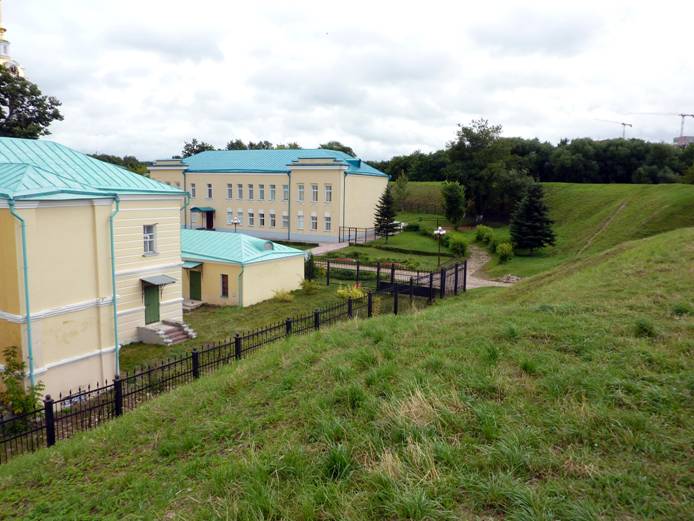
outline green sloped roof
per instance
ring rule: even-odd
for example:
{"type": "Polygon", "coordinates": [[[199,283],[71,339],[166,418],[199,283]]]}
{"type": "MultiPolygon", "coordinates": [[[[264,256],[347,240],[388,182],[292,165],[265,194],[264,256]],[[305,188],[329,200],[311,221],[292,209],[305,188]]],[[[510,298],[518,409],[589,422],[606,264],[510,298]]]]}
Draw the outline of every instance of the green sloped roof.
{"type": "Polygon", "coordinates": [[[243,265],[294,256],[304,256],[304,251],[240,233],[232,233],[203,230],[181,229],[181,240],[182,258],[186,261],[206,261],[239,264],[243,265]],[[265,249],[268,244],[272,245],[272,249],[265,249]]]}
{"type": "Polygon", "coordinates": [[[108,197],[115,193],[120,194],[167,194],[184,196],[183,191],[108,163],[103,162],[52,141],[10,138],[0,137],[0,198],[39,199],[73,199],[99,197],[108,197]]]}
{"type": "Polygon", "coordinates": [[[210,172],[231,173],[236,172],[259,173],[289,173],[291,163],[303,159],[322,159],[339,161],[347,165],[347,174],[387,177],[387,175],[359,159],[340,151],[324,149],[289,149],[287,150],[244,150],[222,151],[206,151],[186,158],[182,161],[188,165],[187,172],[210,172]]]}

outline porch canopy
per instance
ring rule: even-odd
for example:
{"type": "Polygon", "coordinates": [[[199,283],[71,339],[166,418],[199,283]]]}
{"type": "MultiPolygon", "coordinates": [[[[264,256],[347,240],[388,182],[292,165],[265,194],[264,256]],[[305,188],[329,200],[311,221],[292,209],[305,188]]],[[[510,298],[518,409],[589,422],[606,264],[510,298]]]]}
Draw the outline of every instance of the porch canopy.
{"type": "Polygon", "coordinates": [[[215,209],[210,207],[193,207],[189,210],[192,212],[205,213],[215,213],[215,209]]]}
{"type": "Polygon", "coordinates": [[[184,261],[182,267],[185,269],[193,269],[198,267],[203,263],[199,262],[189,261],[184,261]]]}
{"type": "Polygon", "coordinates": [[[154,286],[162,286],[175,283],[176,279],[167,275],[162,274],[158,275],[143,277],[139,280],[145,285],[154,286]]]}

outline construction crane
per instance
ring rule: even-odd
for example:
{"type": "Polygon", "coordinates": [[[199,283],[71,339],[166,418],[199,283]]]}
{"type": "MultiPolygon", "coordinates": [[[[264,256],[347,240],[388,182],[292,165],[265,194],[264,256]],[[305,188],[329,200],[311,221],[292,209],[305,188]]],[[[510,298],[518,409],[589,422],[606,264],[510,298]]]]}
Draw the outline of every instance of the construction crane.
{"type": "Polygon", "coordinates": [[[596,119],[596,121],[598,121],[617,124],[621,125],[623,129],[622,132],[622,139],[625,139],[626,135],[626,127],[632,127],[634,126],[630,123],[622,122],[618,121],[601,119],[596,119]]]}
{"type": "Polygon", "coordinates": [[[679,136],[681,139],[684,135],[685,118],[689,117],[694,118],[694,114],[690,113],[656,112],[646,112],[642,113],[629,113],[632,115],[643,115],[666,116],[677,116],[681,118],[680,132],[679,136]]]}

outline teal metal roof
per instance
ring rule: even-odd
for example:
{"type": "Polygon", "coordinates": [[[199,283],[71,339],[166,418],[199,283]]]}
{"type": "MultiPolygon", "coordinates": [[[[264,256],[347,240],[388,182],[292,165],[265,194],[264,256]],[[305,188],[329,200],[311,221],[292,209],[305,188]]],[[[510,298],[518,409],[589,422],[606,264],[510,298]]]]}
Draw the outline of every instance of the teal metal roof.
{"type": "Polygon", "coordinates": [[[211,207],[194,207],[189,211],[193,212],[206,213],[214,213],[215,209],[211,207]]]}
{"type": "Polygon", "coordinates": [[[201,265],[203,263],[199,262],[189,261],[184,261],[182,267],[185,269],[193,269],[201,265]]]}
{"type": "Polygon", "coordinates": [[[343,152],[324,149],[291,149],[287,150],[244,150],[222,151],[205,151],[182,160],[188,167],[186,172],[225,173],[241,172],[246,173],[288,173],[292,162],[302,159],[317,159],[336,160],[347,165],[347,174],[387,177],[387,175],[364,162],[343,152]]]}
{"type": "Polygon", "coordinates": [[[10,138],[0,137],[0,198],[33,199],[78,199],[100,197],[112,197],[112,194],[168,194],[182,196],[186,194],[179,189],[131,172],[115,165],[103,162],[52,141],[10,138]]]}
{"type": "Polygon", "coordinates": [[[295,256],[304,256],[304,251],[240,233],[219,232],[204,230],[181,229],[181,240],[182,258],[186,261],[205,261],[238,264],[243,265],[295,256]],[[268,249],[271,245],[272,249],[268,249]]]}

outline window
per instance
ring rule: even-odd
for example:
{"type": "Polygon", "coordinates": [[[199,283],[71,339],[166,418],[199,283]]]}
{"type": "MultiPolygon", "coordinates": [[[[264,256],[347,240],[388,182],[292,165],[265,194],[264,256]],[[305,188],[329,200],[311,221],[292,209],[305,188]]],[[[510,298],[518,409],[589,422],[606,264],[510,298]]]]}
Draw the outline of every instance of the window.
{"type": "Polygon", "coordinates": [[[270,227],[275,227],[276,225],[276,218],[275,211],[273,210],[271,210],[270,215],[270,227]]]}
{"type": "Polygon", "coordinates": [[[191,183],[191,189],[190,194],[191,192],[191,198],[196,198],[196,185],[195,183],[191,183]]]}
{"type": "Polygon", "coordinates": [[[325,215],[324,218],[324,227],[325,231],[331,231],[331,216],[329,215],[325,215]]]}
{"type": "Polygon", "coordinates": [[[284,212],[282,216],[282,227],[284,228],[288,228],[289,226],[289,217],[287,213],[288,212],[284,212]]]}
{"type": "Polygon", "coordinates": [[[330,184],[325,184],[325,202],[332,202],[332,185],[330,184]]]}
{"type": "Polygon", "coordinates": [[[213,191],[212,184],[207,183],[207,197],[208,199],[212,199],[213,195],[213,191]]]}
{"type": "Polygon", "coordinates": [[[226,214],[226,223],[229,224],[233,224],[233,210],[229,209],[227,209],[226,214]]]}
{"type": "Polygon", "coordinates": [[[318,185],[316,184],[312,184],[311,187],[312,198],[312,202],[318,202],[318,185]]]}
{"type": "Polygon", "coordinates": [[[227,298],[228,296],[228,275],[226,274],[221,274],[221,297],[227,298]]]}
{"type": "Polygon", "coordinates": [[[311,230],[313,231],[317,231],[318,229],[318,219],[317,215],[313,214],[311,216],[311,230]]]}
{"type": "Polygon", "coordinates": [[[259,200],[264,200],[265,198],[265,185],[263,184],[259,184],[259,200]]]}
{"type": "Polygon", "coordinates": [[[254,226],[255,219],[254,218],[254,213],[253,209],[249,209],[248,212],[248,226],[254,226]]]}
{"type": "Polygon", "coordinates": [[[276,198],[276,185],[272,184],[270,185],[269,186],[269,199],[270,201],[274,201],[276,198]]]}
{"type": "Polygon", "coordinates": [[[237,215],[238,225],[243,225],[243,215],[244,213],[242,209],[240,209],[237,211],[237,215]]]}
{"type": "Polygon", "coordinates": [[[304,227],[304,217],[303,213],[299,213],[297,216],[297,229],[303,229],[304,227]]]}
{"type": "Polygon", "coordinates": [[[156,246],[155,242],[156,234],[156,230],[155,225],[144,225],[143,228],[144,250],[144,255],[152,255],[156,253],[156,246]]]}
{"type": "Polygon", "coordinates": [[[283,185],[283,201],[288,201],[289,199],[289,185],[283,185]]]}
{"type": "Polygon", "coordinates": [[[264,210],[259,210],[258,217],[259,215],[259,226],[265,226],[265,215],[264,210]]]}
{"type": "Polygon", "coordinates": [[[250,200],[254,199],[254,185],[252,184],[248,184],[248,199],[250,200]]]}
{"type": "Polygon", "coordinates": [[[237,199],[242,200],[243,198],[243,185],[239,183],[238,185],[237,183],[237,199]]]}
{"type": "Polygon", "coordinates": [[[198,213],[196,212],[191,212],[191,224],[197,224],[198,218],[198,213]]]}
{"type": "Polygon", "coordinates": [[[298,196],[298,200],[299,202],[303,202],[304,200],[304,184],[300,183],[297,186],[298,196]]]}
{"type": "Polygon", "coordinates": [[[229,200],[231,200],[233,195],[233,184],[230,183],[226,185],[226,198],[229,200]]]}

